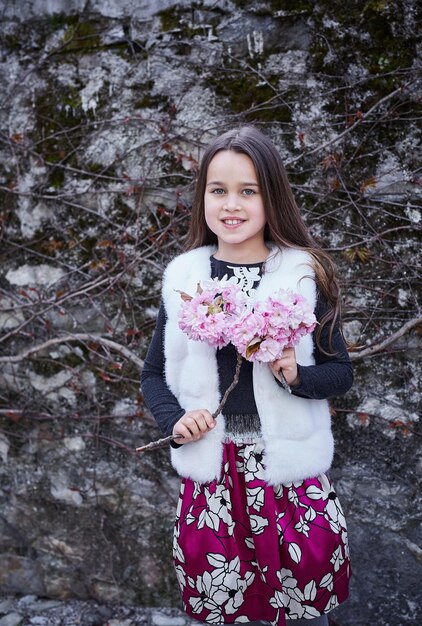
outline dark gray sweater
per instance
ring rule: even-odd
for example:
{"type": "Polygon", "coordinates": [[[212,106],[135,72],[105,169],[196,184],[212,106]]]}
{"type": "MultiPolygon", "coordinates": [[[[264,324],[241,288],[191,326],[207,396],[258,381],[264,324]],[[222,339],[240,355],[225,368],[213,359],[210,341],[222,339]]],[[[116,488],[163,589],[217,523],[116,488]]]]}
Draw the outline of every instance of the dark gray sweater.
{"type": "MultiPolygon", "coordinates": [[[[299,384],[291,387],[293,394],[304,398],[321,399],[341,395],[347,392],[353,381],[352,365],[338,323],[334,326],[330,350],[328,340],[330,328],[329,324],[324,326],[320,342],[325,351],[334,352],[336,356],[328,356],[321,351],[316,344],[314,336],[314,351],[315,365],[307,366],[298,365],[299,384]]],[[[164,330],[166,322],[166,314],[163,304],[161,304],[153,337],[147,353],[141,377],[141,386],[145,401],[165,436],[170,435],[174,425],[185,412],[166,384],[164,374],[164,330]]],[[[225,415],[247,416],[257,414],[252,382],[252,363],[244,359],[241,366],[239,382],[229,395],[224,410],[225,415]]],[[[262,272],[263,263],[244,265],[230,264],[211,258],[211,276],[219,278],[236,276],[239,283],[247,293],[258,286],[262,272]]],[[[221,396],[231,383],[234,376],[236,360],[236,352],[234,346],[230,345],[217,350],[217,358],[221,396]]],[[[321,320],[328,309],[327,303],[319,293],[315,313],[317,320],[321,320]]],[[[212,412],[217,407],[197,407],[206,408],[212,412]]]]}

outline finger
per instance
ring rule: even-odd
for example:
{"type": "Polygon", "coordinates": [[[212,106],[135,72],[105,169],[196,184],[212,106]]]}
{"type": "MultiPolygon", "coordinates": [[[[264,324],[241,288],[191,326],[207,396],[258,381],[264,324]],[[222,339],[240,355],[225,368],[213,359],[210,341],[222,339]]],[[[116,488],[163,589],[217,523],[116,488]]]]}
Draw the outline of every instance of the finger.
{"type": "Polygon", "coordinates": [[[200,433],[204,433],[208,431],[209,429],[208,425],[204,416],[200,414],[195,418],[196,420],[196,424],[200,433]]]}
{"type": "Polygon", "coordinates": [[[287,357],[283,357],[283,358],[279,360],[279,368],[277,369],[285,369],[293,366],[296,364],[296,360],[293,356],[289,356],[287,357]]]}
{"type": "Polygon", "coordinates": [[[195,424],[191,429],[189,425],[188,428],[192,430],[192,435],[196,438],[200,437],[205,434],[211,429],[215,426],[215,421],[211,414],[206,415],[206,413],[202,414],[203,413],[195,414],[195,424]]]}
{"type": "Polygon", "coordinates": [[[281,365],[281,360],[277,360],[269,364],[272,371],[274,375],[277,375],[280,369],[281,365]]]}
{"type": "Polygon", "coordinates": [[[205,410],[201,411],[201,416],[205,423],[206,430],[208,430],[212,428],[216,425],[216,420],[208,410],[205,410]]]}
{"type": "Polygon", "coordinates": [[[185,414],[174,427],[174,434],[180,434],[183,436],[183,440],[179,440],[180,443],[186,443],[197,440],[203,436],[209,429],[215,427],[215,420],[210,413],[210,412],[205,409],[201,411],[193,411],[185,414]]]}
{"type": "Polygon", "coordinates": [[[179,437],[177,440],[178,443],[186,443],[192,440],[192,436],[190,431],[189,431],[187,427],[180,423],[176,425],[175,426],[173,432],[174,435],[180,435],[182,436],[181,440],[179,437]]]}
{"type": "Polygon", "coordinates": [[[294,355],[295,351],[296,350],[292,347],[288,348],[285,348],[283,351],[282,357],[285,357],[294,355]]]}
{"type": "Polygon", "coordinates": [[[195,437],[201,433],[197,420],[199,420],[199,416],[197,417],[191,414],[189,414],[182,418],[182,422],[187,428],[189,430],[193,437],[195,437]]]}
{"type": "Polygon", "coordinates": [[[282,357],[278,359],[277,359],[270,364],[270,365],[274,367],[275,370],[278,370],[280,368],[282,361],[282,357]]]}

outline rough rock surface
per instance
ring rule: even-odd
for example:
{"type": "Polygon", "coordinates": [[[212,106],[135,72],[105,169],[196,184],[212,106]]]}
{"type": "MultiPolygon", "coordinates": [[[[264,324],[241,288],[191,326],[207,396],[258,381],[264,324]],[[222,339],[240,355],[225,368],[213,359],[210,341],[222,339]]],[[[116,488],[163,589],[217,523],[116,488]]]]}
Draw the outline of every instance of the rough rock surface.
{"type": "Polygon", "coordinates": [[[0,597],[0,626],[124,626],[189,626],[194,623],[187,616],[176,609],[165,609],[143,608],[132,606],[113,605],[108,603],[103,604],[93,601],[66,601],[43,599],[33,595],[27,595],[18,599],[11,597],[0,597]]]}
{"type": "MultiPolygon", "coordinates": [[[[171,532],[178,482],[164,450],[138,459],[133,448],[159,435],[139,396],[139,372],[157,312],[161,272],[168,259],[182,247],[189,212],[190,188],[203,147],[218,130],[250,122],[269,132],[285,158],[294,190],[313,236],[331,251],[341,270],[346,334],[356,357],[356,385],[345,398],[332,400],[336,448],[333,476],[348,520],[354,573],[351,599],[332,614],[339,625],[391,626],[422,623],[421,563],[422,547],[421,516],[420,335],[414,322],[420,315],[417,286],[422,187],[420,169],[421,94],[419,81],[422,53],[417,31],[420,9],[417,1],[293,2],[286,0],[186,1],[0,0],[0,225],[2,230],[0,290],[0,594],[42,597],[42,602],[74,600],[99,602],[93,613],[110,601],[130,606],[181,607],[171,560],[171,532]],[[360,357],[358,352],[395,334],[398,339],[373,356],[360,357]]],[[[0,625],[11,623],[21,615],[39,625],[54,623],[33,599],[30,610],[16,600],[0,601],[0,625]]],[[[155,623],[155,612],[121,608],[108,624],[155,623]]]]}

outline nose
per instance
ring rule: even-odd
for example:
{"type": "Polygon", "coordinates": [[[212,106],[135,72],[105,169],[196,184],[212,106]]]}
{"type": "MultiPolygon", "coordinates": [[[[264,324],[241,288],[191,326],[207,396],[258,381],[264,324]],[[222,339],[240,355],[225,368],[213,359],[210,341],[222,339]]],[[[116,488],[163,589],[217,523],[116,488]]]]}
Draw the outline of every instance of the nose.
{"type": "Polygon", "coordinates": [[[231,212],[232,211],[237,211],[241,210],[241,208],[235,196],[228,196],[225,203],[224,202],[223,209],[224,209],[231,212]]]}

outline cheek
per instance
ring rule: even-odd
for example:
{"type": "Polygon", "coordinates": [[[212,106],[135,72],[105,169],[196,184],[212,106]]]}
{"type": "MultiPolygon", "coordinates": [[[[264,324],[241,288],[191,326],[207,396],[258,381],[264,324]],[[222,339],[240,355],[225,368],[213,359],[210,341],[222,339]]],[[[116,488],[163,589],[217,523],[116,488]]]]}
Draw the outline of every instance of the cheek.
{"type": "Polygon", "coordinates": [[[206,206],[205,205],[204,212],[204,216],[206,225],[213,233],[215,229],[214,223],[215,225],[215,220],[213,221],[211,216],[210,213],[209,208],[208,211],[206,206]]]}
{"type": "Polygon", "coordinates": [[[255,211],[254,214],[255,219],[257,223],[260,223],[263,227],[267,222],[265,212],[262,206],[258,206],[255,211]]]}
{"type": "Polygon", "coordinates": [[[214,204],[211,199],[206,199],[204,203],[204,215],[206,223],[209,224],[210,221],[215,221],[216,215],[216,210],[214,206],[214,204]]]}

